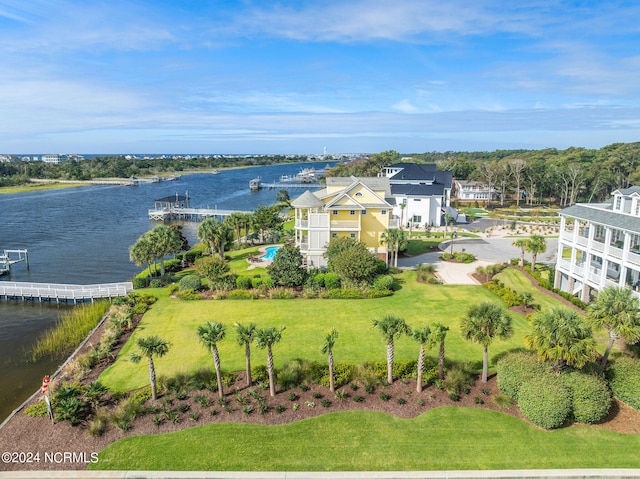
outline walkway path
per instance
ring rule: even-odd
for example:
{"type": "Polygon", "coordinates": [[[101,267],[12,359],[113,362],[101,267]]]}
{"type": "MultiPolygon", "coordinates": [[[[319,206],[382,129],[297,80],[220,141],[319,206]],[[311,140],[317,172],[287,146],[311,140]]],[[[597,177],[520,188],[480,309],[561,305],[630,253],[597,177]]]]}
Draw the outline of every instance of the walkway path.
{"type": "MultiPolygon", "coordinates": [[[[436,266],[438,274],[445,284],[478,284],[470,275],[479,266],[484,266],[497,263],[507,262],[512,258],[520,258],[520,249],[511,244],[518,238],[512,237],[507,237],[495,235],[494,237],[474,238],[461,238],[453,241],[453,251],[458,252],[463,250],[476,256],[478,260],[470,264],[446,262],[439,259],[443,251],[451,252],[451,241],[444,242],[439,245],[442,251],[426,253],[411,257],[402,257],[398,259],[398,266],[402,268],[414,268],[421,264],[432,264],[436,266]]],[[[538,255],[537,262],[542,263],[554,264],[557,254],[557,240],[553,238],[547,238],[547,252],[538,255]]],[[[530,254],[526,253],[525,259],[530,260],[530,254]]]]}

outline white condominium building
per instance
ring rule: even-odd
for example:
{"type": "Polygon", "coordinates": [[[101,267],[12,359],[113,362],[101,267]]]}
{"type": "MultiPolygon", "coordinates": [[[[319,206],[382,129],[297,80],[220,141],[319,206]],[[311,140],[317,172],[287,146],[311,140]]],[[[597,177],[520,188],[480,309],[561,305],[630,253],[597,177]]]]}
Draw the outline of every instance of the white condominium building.
{"type": "Polygon", "coordinates": [[[577,204],[560,211],[561,223],[554,285],[561,290],[579,296],[583,301],[588,302],[593,291],[599,291],[608,286],[631,287],[640,298],[640,187],[635,186],[627,188],[615,190],[609,202],[597,204],[577,204]]]}

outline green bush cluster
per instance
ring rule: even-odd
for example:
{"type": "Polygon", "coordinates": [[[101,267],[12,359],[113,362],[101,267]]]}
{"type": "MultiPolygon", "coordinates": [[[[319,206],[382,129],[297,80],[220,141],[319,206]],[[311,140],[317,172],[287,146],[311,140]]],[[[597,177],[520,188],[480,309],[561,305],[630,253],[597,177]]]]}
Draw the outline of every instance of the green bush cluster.
{"type": "Polygon", "coordinates": [[[324,275],[324,282],[325,288],[330,289],[337,289],[341,287],[341,282],[340,277],[337,273],[331,272],[329,272],[324,275]]]}
{"type": "Polygon", "coordinates": [[[561,378],[564,384],[571,390],[572,404],[572,419],[577,422],[589,424],[598,423],[606,417],[610,409],[611,403],[611,394],[606,382],[603,378],[574,370],[562,374],[561,378]]]}
{"type": "Polygon", "coordinates": [[[176,293],[176,297],[181,300],[188,301],[199,300],[200,298],[199,293],[196,291],[192,289],[187,289],[185,290],[181,290],[176,293]]]}
{"type": "Polygon", "coordinates": [[[624,356],[619,356],[610,361],[606,376],[614,396],[635,409],[640,411],[640,360],[624,356]]]}
{"type": "Polygon", "coordinates": [[[548,367],[529,352],[514,352],[506,355],[497,362],[498,385],[500,390],[512,399],[517,400],[522,413],[535,424],[548,429],[561,426],[567,418],[582,423],[597,423],[607,416],[611,403],[611,396],[607,385],[598,367],[586,367],[581,370],[570,370],[556,376],[548,367]]]}
{"type": "Polygon", "coordinates": [[[504,356],[498,361],[496,366],[498,386],[501,391],[511,398],[517,401],[520,387],[526,382],[537,376],[547,373],[547,367],[536,357],[534,353],[521,351],[510,353],[504,356]]]}
{"type": "Polygon", "coordinates": [[[552,429],[562,426],[571,413],[572,404],[571,399],[571,390],[563,384],[560,378],[552,374],[542,374],[524,383],[519,390],[518,399],[518,404],[521,411],[527,418],[535,424],[546,429],[552,429]]]}
{"type": "Polygon", "coordinates": [[[252,278],[247,276],[238,276],[236,279],[236,288],[242,290],[247,290],[252,288],[253,287],[252,282],[252,278]]]}
{"type": "Polygon", "coordinates": [[[179,287],[180,291],[190,290],[197,291],[201,289],[202,285],[202,280],[200,276],[196,274],[190,274],[183,277],[179,282],[179,287]]]}
{"type": "Polygon", "coordinates": [[[475,255],[469,253],[463,252],[456,252],[452,254],[446,252],[441,255],[441,259],[444,261],[450,261],[452,260],[457,262],[464,263],[468,264],[476,261],[475,255]]]}
{"type": "Polygon", "coordinates": [[[379,275],[375,277],[373,284],[374,289],[379,290],[393,290],[395,281],[393,277],[389,275],[379,275]]]}
{"type": "Polygon", "coordinates": [[[521,295],[513,289],[508,287],[505,287],[503,283],[495,280],[494,281],[485,283],[484,284],[485,287],[502,299],[507,307],[515,306],[520,305],[523,303],[521,295]]]}

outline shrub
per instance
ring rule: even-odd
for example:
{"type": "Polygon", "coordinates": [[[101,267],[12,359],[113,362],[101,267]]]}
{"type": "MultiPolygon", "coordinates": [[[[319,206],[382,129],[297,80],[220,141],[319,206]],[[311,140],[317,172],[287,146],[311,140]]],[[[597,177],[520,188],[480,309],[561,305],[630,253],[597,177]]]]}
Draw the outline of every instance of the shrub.
{"type": "Polygon", "coordinates": [[[388,275],[379,275],[374,279],[373,286],[376,290],[392,290],[395,282],[393,277],[388,275]]]}
{"type": "Polygon", "coordinates": [[[583,423],[591,424],[599,422],[607,416],[611,405],[611,395],[606,383],[602,378],[584,373],[578,370],[563,373],[560,377],[565,385],[571,390],[572,398],[572,419],[578,422],[583,423]]]}
{"type": "Polygon", "coordinates": [[[337,273],[330,272],[325,274],[324,281],[325,287],[328,289],[337,289],[341,287],[341,283],[340,278],[337,273]]]}
{"type": "MultiPolygon", "coordinates": [[[[348,383],[353,375],[354,370],[353,366],[347,364],[339,363],[334,366],[334,384],[336,388],[338,388],[348,383]]],[[[319,382],[319,384],[325,387],[330,387],[330,380],[328,372],[328,366],[324,368],[324,373],[319,382]]]]}
{"type": "Polygon", "coordinates": [[[640,411],[640,360],[627,357],[620,356],[611,361],[606,373],[607,378],[614,396],[635,409],[640,411]]]}
{"type": "Polygon", "coordinates": [[[147,280],[148,278],[135,277],[132,282],[135,289],[139,289],[146,288],[147,286],[147,280]]]}
{"type": "Polygon", "coordinates": [[[167,292],[169,295],[173,295],[174,294],[180,289],[178,283],[173,283],[167,286],[167,292]]]}
{"type": "Polygon", "coordinates": [[[183,277],[179,282],[179,288],[181,291],[190,290],[198,291],[202,286],[202,282],[200,276],[195,274],[190,274],[183,277]]]}
{"type": "Polygon", "coordinates": [[[176,294],[177,298],[181,300],[188,301],[199,300],[200,298],[198,292],[192,289],[185,289],[187,290],[182,290],[180,291],[176,294]]]}
{"type": "Polygon", "coordinates": [[[55,416],[58,421],[68,421],[73,425],[79,424],[86,416],[86,403],[77,397],[65,397],[57,401],[55,408],[55,416]]]}
{"type": "Polygon", "coordinates": [[[104,411],[99,411],[89,423],[88,422],[87,431],[91,436],[96,437],[102,436],[106,431],[108,427],[108,416],[104,411]]]}
{"type": "Polygon", "coordinates": [[[548,369],[532,352],[513,352],[507,354],[497,362],[497,376],[498,386],[500,390],[512,399],[517,400],[520,387],[526,382],[537,376],[547,373],[548,369]]]}
{"type": "Polygon", "coordinates": [[[561,379],[552,374],[544,374],[528,381],[522,385],[518,394],[518,402],[520,410],[530,421],[539,426],[546,429],[552,429],[562,426],[571,413],[571,391],[563,384],[561,379]]]}
{"type": "Polygon", "coordinates": [[[26,408],[23,413],[31,417],[47,417],[48,415],[47,405],[43,400],[26,408]]]}
{"type": "Polygon", "coordinates": [[[255,293],[246,289],[237,289],[230,292],[226,295],[227,299],[234,300],[240,300],[255,299],[255,293]]]}
{"type": "Polygon", "coordinates": [[[325,274],[323,273],[317,273],[313,278],[313,282],[317,287],[322,288],[325,286],[325,274]]]}
{"type": "Polygon", "coordinates": [[[251,279],[251,287],[254,289],[258,289],[263,283],[263,278],[259,277],[254,277],[249,279],[251,279]]]}
{"type": "Polygon", "coordinates": [[[151,279],[149,286],[152,288],[160,288],[162,285],[162,281],[158,279],[153,279],[152,281],[151,279]]]}
{"type": "Polygon", "coordinates": [[[251,278],[247,276],[238,276],[236,279],[236,286],[238,289],[245,290],[251,289],[252,285],[252,278],[251,278]]]}
{"type": "Polygon", "coordinates": [[[272,299],[294,299],[297,297],[297,293],[295,290],[287,288],[275,288],[270,291],[269,297],[272,299]]]}

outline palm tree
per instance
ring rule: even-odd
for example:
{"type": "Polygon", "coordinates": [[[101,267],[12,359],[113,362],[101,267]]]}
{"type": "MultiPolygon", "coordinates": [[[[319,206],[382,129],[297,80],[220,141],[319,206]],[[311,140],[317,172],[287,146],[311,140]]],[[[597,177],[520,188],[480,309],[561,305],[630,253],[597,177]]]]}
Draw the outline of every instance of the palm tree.
{"type": "Polygon", "coordinates": [[[397,267],[398,258],[398,254],[400,249],[406,246],[407,239],[406,237],[406,233],[403,229],[391,228],[382,233],[381,238],[381,243],[386,244],[389,252],[393,261],[393,265],[397,267]]]}
{"type": "Polygon", "coordinates": [[[275,383],[274,379],[275,374],[272,350],[273,345],[277,344],[281,340],[282,334],[281,334],[285,327],[278,329],[274,327],[269,327],[262,329],[256,329],[255,334],[255,338],[256,346],[262,349],[267,349],[267,365],[270,387],[270,395],[275,397],[275,383]]]}
{"type": "Polygon", "coordinates": [[[150,265],[155,258],[151,248],[148,235],[144,234],[136,242],[136,243],[129,248],[129,252],[130,260],[139,266],[147,262],[149,277],[151,277],[152,273],[150,265]]]}
{"type": "Polygon", "coordinates": [[[532,235],[527,241],[526,250],[532,254],[531,269],[532,272],[535,271],[535,267],[537,255],[546,251],[546,241],[543,236],[537,235],[532,235]]]}
{"type": "Polygon", "coordinates": [[[255,323],[251,323],[247,325],[235,323],[237,338],[236,338],[238,345],[245,347],[246,372],[247,382],[247,386],[250,387],[252,383],[251,372],[251,344],[254,340],[256,329],[257,327],[255,323]]]}
{"type": "Polygon", "coordinates": [[[335,344],[338,334],[337,330],[333,327],[327,334],[323,345],[320,351],[324,354],[327,354],[328,358],[329,375],[330,383],[330,390],[332,393],[335,392],[334,378],[334,363],[332,350],[335,344]]]}
{"type": "Polygon", "coordinates": [[[524,267],[525,255],[525,251],[527,246],[527,242],[528,240],[524,238],[521,238],[516,240],[511,244],[514,246],[520,248],[521,253],[520,254],[520,265],[523,269],[524,267]]]}
{"type": "Polygon", "coordinates": [[[413,329],[410,336],[420,344],[420,348],[419,353],[417,364],[417,378],[416,391],[421,393],[422,389],[422,376],[424,367],[425,353],[425,349],[431,346],[430,338],[431,332],[429,326],[425,326],[420,329],[413,329]]]}
{"type": "Polygon", "coordinates": [[[446,239],[447,231],[447,229],[449,224],[453,218],[449,213],[445,213],[443,216],[445,224],[445,227],[443,239],[446,239]]]}
{"type": "Polygon", "coordinates": [[[170,254],[174,254],[179,252],[182,244],[179,236],[175,230],[165,225],[158,225],[145,234],[148,235],[148,240],[151,246],[151,250],[155,257],[160,260],[161,272],[161,276],[165,275],[164,257],[170,254]]]}
{"type": "Polygon", "coordinates": [[[244,213],[238,212],[234,212],[225,218],[224,223],[228,225],[232,229],[234,230],[235,235],[237,243],[240,244],[241,242],[241,232],[244,225],[244,213]]]}
{"type": "Polygon", "coordinates": [[[449,327],[445,326],[438,322],[432,324],[431,332],[429,340],[433,346],[439,345],[438,373],[438,377],[441,379],[444,379],[444,372],[445,350],[445,340],[449,327]]]}
{"type": "Polygon", "coordinates": [[[605,328],[609,334],[609,340],[601,363],[602,369],[606,367],[609,355],[614,342],[621,338],[630,343],[634,343],[640,340],[640,328],[639,301],[631,289],[611,286],[604,289],[598,293],[594,302],[589,306],[587,320],[593,328],[605,328]]]}
{"type": "Polygon", "coordinates": [[[212,256],[217,252],[221,258],[224,258],[224,252],[226,245],[233,241],[233,230],[226,224],[216,219],[209,217],[204,220],[199,226],[197,230],[197,237],[201,240],[209,244],[211,251],[212,256]]]}
{"type": "Polygon", "coordinates": [[[493,303],[486,302],[471,305],[466,314],[462,319],[460,325],[463,338],[483,345],[483,359],[482,382],[486,383],[488,374],[488,347],[495,338],[508,339],[513,333],[513,328],[511,322],[511,317],[503,312],[502,308],[493,303]]]}
{"type": "Polygon", "coordinates": [[[198,327],[198,336],[202,344],[210,350],[213,356],[218,388],[218,393],[219,397],[223,397],[223,389],[221,373],[219,353],[217,347],[218,342],[222,341],[226,334],[226,325],[212,321],[198,327]]]}
{"type": "Polygon", "coordinates": [[[531,334],[525,335],[524,340],[527,347],[536,351],[539,357],[543,360],[551,362],[555,370],[560,371],[567,365],[579,368],[596,358],[596,343],[592,336],[592,331],[578,313],[574,310],[562,307],[554,306],[534,315],[530,322],[532,329],[531,334]]]}
{"type": "Polygon", "coordinates": [[[139,338],[136,343],[142,354],[135,353],[130,355],[130,360],[135,363],[139,363],[143,356],[147,357],[148,360],[149,376],[152,392],[153,401],[157,399],[156,377],[155,368],[153,360],[153,356],[162,357],[167,353],[171,344],[155,335],[144,338],[139,338]]]}
{"type": "Polygon", "coordinates": [[[376,328],[383,336],[387,344],[387,380],[388,384],[392,384],[393,380],[393,376],[392,371],[394,359],[394,341],[395,337],[404,334],[410,334],[410,328],[403,319],[392,315],[387,315],[380,319],[374,319],[372,323],[374,328],[376,328]]]}

